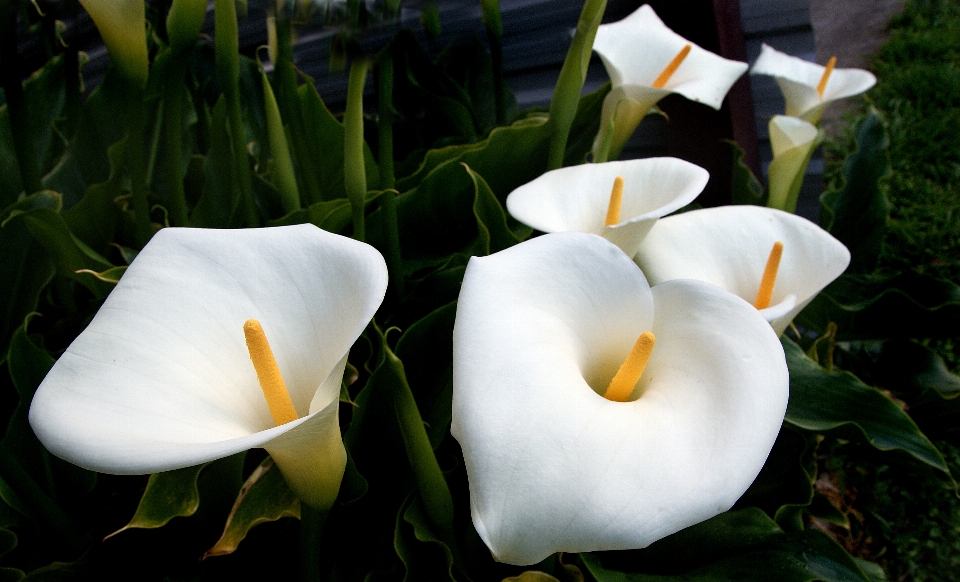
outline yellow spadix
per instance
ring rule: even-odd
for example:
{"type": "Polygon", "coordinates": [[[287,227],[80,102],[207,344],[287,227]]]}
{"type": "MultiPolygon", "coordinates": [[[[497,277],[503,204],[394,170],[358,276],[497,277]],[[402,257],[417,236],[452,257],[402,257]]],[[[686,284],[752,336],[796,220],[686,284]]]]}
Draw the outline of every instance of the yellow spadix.
{"type": "Polygon", "coordinates": [[[622,202],[623,190],[624,182],[622,176],[617,176],[614,181],[610,196],[605,223],[606,226],[612,226],[617,225],[620,221],[620,214],[622,202]]]}
{"type": "Polygon", "coordinates": [[[769,255],[757,294],[754,304],[757,309],[764,309],[770,306],[783,249],[783,243],[777,240],[774,244],[769,255]]]}
{"type": "Polygon", "coordinates": [[[825,67],[825,69],[817,86],[817,90],[818,96],[822,99],[825,89],[837,61],[836,56],[832,56],[825,67]]]}
{"type": "Polygon", "coordinates": [[[640,335],[626,359],[608,386],[604,394],[605,398],[622,403],[627,400],[641,376],[651,356],[656,340],[655,336],[652,332],[648,331],[640,335]]]}
{"type": "Polygon", "coordinates": [[[686,44],[663,70],[657,78],[652,82],[652,87],[657,88],[663,88],[669,80],[686,58],[691,50],[692,46],[691,44],[686,44]]]}
{"type": "Polygon", "coordinates": [[[290,422],[299,418],[286,387],[274,356],[261,325],[256,319],[250,319],[245,322],[243,327],[247,348],[261,387],[273,418],[277,426],[290,422]]]}

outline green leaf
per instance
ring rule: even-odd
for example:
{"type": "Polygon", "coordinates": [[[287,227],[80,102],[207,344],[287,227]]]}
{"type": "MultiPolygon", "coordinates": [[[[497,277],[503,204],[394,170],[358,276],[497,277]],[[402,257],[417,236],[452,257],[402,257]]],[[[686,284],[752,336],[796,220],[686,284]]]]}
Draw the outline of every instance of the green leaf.
{"type": "Polygon", "coordinates": [[[891,276],[875,275],[843,275],[821,292],[797,317],[796,323],[823,332],[831,321],[838,325],[837,339],[841,341],[901,337],[955,337],[960,324],[960,288],[955,283],[911,272],[907,272],[891,276]]]}
{"type": "Polygon", "coordinates": [[[257,467],[244,484],[229,516],[222,535],[215,545],[204,554],[204,558],[229,554],[235,551],[250,529],[261,523],[278,520],[283,517],[293,517],[300,518],[300,502],[296,495],[291,491],[279,470],[275,465],[272,459],[268,457],[257,467]]]}
{"type": "Polygon", "coordinates": [[[439,466],[415,399],[408,383],[403,363],[391,350],[384,335],[377,330],[380,337],[380,345],[383,355],[383,360],[368,381],[368,386],[380,384],[389,389],[396,420],[416,486],[428,517],[438,535],[451,549],[455,547],[453,531],[454,509],[451,493],[439,466]]]}
{"type": "MultiPolygon", "coordinates": [[[[301,110],[304,121],[306,139],[312,156],[297,162],[312,168],[319,174],[319,187],[323,200],[334,200],[346,197],[344,182],[344,125],[336,119],[323,102],[313,83],[307,83],[298,88],[301,110]]],[[[379,183],[379,174],[375,158],[366,143],[364,143],[364,162],[367,190],[377,190],[379,183]]]]}
{"type": "Polygon", "coordinates": [[[587,569],[598,582],[727,582],[733,580],[741,582],[810,582],[816,580],[831,582],[871,582],[850,556],[825,533],[815,530],[785,533],[759,509],[743,509],[722,514],[656,542],[644,550],[601,554],[581,553],[580,557],[587,569]]]}
{"type": "Polygon", "coordinates": [[[406,570],[403,582],[424,580],[456,582],[453,573],[454,557],[449,547],[434,533],[432,525],[423,508],[421,498],[412,494],[398,512],[394,538],[394,547],[406,570]]]}
{"type": "Polygon", "coordinates": [[[815,453],[815,447],[811,446],[810,439],[788,425],[784,424],[763,467],[751,486],[737,502],[735,508],[757,507],[780,522],[780,517],[787,518],[791,510],[808,506],[813,498],[813,481],[817,472],[815,453]]]}
{"type": "Polygon", "coordinates": [[[395,354],[406,364],[407,378],[419,410],[424,411],[423,416],[432,448],[436,449],[447,434],[452,414],[452,344],[453,330],[456,313],[456,302],[452,302],[438,309],[411,325],[398,340],[395,354]]]}
{"type": "Polygon", "coordinates": [[[875,270],[882,248],[891,206],[879,181],[890,173],[889,147],[890,142],[884,122],[876,110],[872,109],[858,124],[856,129],[858,150],[847,158],[843,170],[844,183],[841,188],[824,193],[821,198],[823,213],[821,220],[822,226],[848,247],[851,253],[851,261],[847,273],[868,273],[875,270]]]}
{"type": "Polygon", "coordinates": [[[733,167],[731,175],[731,199],[733,205],[752,205],[765,206],[767,201],[767,194],[762,185],[753,172],[744,162],[745,152],[734,140],[725,140],[731,146],[733,161],[733,167]]]}
{"type": "Polygon", "coordinates": [[[62,276],[73,279],[85,286],[99,298],[104,298],[113,289],[113,284],[77,272],[83,270],[90,270],[98,273],[109,270],[114,266],[75,236],[70,230],[55,202],[60,194],[48,191],[41,191],[30,196],[19,203],[6,220],[5,225],[13,221],[22,221],[33,237],[41,244],[52,259],[58,273],[62,276]],[[32,208],[25,210],[19,208],[37,197],[46,202],[33,204],[32,208]]]}
{"type": "Polygon", "coordinates": [[[234,159],[232,151],[232,139],[226,113],[226,102],[222,97],[214,107],[211,124],[210,148],[204,160],[204,173],[205,177],[202,194],[190,214],[190,225],[207,228],[229,228],[242,226],[242,217],[240,183],[234,171],[234,159]]]}
{"type": "MultiPolygon", "coordinates": [[[[18,539],[15,533],[6,529],[0,529],[0,558],[16,548],[18,543],[18,539]]],[[[0,582],[16,582],[25,578],[26,574],[22,570],[6,567],[0,567],[0,582]]]]}
{"type": "Polygon", "coordinates": [[[126,110],[126,93],[129,86],[115,68],[111,67],[81,107],[80,118],[74,136],[56,165],[43,179],[44,187],[62,193],[65,208],[70,208],[79,201],[89,186],[107,181],[111,171],[108,153],[109,147],[124,138],[127,128],[124,122],[118,122],[126,110]]]}
{"type": "Polygon", "coordinates": [[[52,279],[55,273],[55,268],[47,253],[41,245],[34,240],[26,226],[21,220],[5,223],[0,229],[0,272],[4,273],[5,284],[0,286],[0,361],[5,360],[9,344],[9,340],[14,330],[22,325],[25,317],[37,308],[40,293],[52,279]]]}
{"type": "Polygon", "coordinates": [[[8,361],[10,376],[19,396],[19,401],[12,415],[3,437],[3,444],[36,482],[42,486],[46,494],[59,499],[68,498],[74,500],[82,498],[94,488],[97,474],[50,455],[36,437],[29,424],[28,413],[35,392],[54,363],[54,359],[43,349],[32,342],[26,334],[27,321],[13,333],[10,343],[8,361]]]}
{"type": "Polygon", "coordinates": [[[109,178],[104,182],[92,185],[86,191],[82,199],[73,207],[63,211],[63,218],[72,233],[80,240],[98,253],[106,253],[113,238],[121,212],[115,201],[124,194],[123,171],[126,161],[126,138],[108,148],[111,171],[109,178]]]}
{"type": "MultiPolygon", "coordinates": [[[[313,224],[327,231],[342,235],[347,233],[352,223],[352,213],[349,201],[344,198],[318,202],[304,208],[290,213],[280,218],[268,222],[268,226],[279,226],[308,223],[313,224]]],[[[387,191],[370,191],[366,193],[365,206],[368,210],[375,206],[380,197],[387,191]]]]}
{"type": "Polygon", "coordinates": [[[889,398],[878,390],[863,383],[855,375],[842,371],[828,371],[806,356],[798,345],[786,338],[781,338],[790,374],[790,394],[785,421],[804,430],[822,432],[848,426],[856,429],[873,447],[883,451],[899,450],[932,467],[949,474],[949,470],[940,452],[919,429],[912,419],[889,398]]]}
{"type": "Polygon", "coordinates": [[[200,503],[200,495],[197,485],[198,477],[207,464],[193,466],[159,473],[150,476],[145,490],[134,515],[126,525],[106,537],[112,537],[124,531],[137,528],[150,529],[162,527],[175,517],[186,517],[194,514],[200,503]]]}

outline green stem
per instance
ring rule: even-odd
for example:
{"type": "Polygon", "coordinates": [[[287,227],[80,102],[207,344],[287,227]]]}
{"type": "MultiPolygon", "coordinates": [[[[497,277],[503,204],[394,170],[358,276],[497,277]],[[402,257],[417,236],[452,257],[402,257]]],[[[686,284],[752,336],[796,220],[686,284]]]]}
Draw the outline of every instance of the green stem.
{"type": "Polygon", "coordinates": [[[570,130],[575,117],[592,50],[596,32],[604,13],[607,0],[586,0],[577,25],[576,31],[563,64],[552,99],[549,112],[549,122],[553,128],[548,153],[548,171],[562,167],[570,130]]]}
{"type": "MultiPolygon", "coordinates": [[[[63,69],[65,77],[64,129],[67,139],[72,138],[79,119],[80,109],[80,80],[79,59],[77,45],[77,26],[70,26],[64,33],[64,39],[67,45],[64,50],[63,57],[63,69]]],[[[78,0],[62,0],[62,10],[65,21],[76,21],[78,0]]]]}
{"type": "Polygon", "coordinates": [[[186,55],[172,55],[173,60],[170,79],[165,86],[164,125],[164,145],[168,160],[166,181],[168,190],[166,203],[170,216],[172,226],[187,226],[189,222],[181,163],[182,157],[182,140],[183,94],[185,90],[186,55]]]}
{"type": "Polygon", "coordinates": [[[239,40],[235,0],[215,0],[215,55],[217,74],[226,103],[229,130],[231,135],[234,160],[234,168],[240,187],[240,201],[245,217],[246,226],[259,226],[260,221],[253,197],[252,179],[245,144],[245,136],[241,110],[239,83],[239,40]]]}
{"type": "Polygon", "coordinates": [[[352,208],[354,232],[354,239],[365,241],[365,208],[366,182],[364,158],[363,115],[363,91],[369,63],[366,58],[360,57],[354,59],[351,65],[348,84],[346,109],[344,115],[344,181],[346,193],[352,208]]]}
{"type": "Polygon", "coordinates": [[[27,106],[18,72],[17,43],[17,15],[16,4],[10,0],[0,0],[0,74],[7,104],[14,146],[14,153],[16,157],[21,180],[26,193],[30,194],[42,189],[41,172],[36,159],[36,147],[33,134],[30,129],[27,106]]]}
{"type": "Polygon", "coordinates": [[[127,81],[128,112],[127,161],[130,178],[130,186],[135,219],[135,235],[136,243],[141,247],[147,244],[152,235],[148,194],[148,188],[146,180],[147,171],[144,157],[144,136],[145,122],[144,91],[135,81],[127,81]]]}
{"type": "Polygon", "coordinates": [[[393,86],[393,58],[392,47],[388,46],[379,62],[378,75],[378,108],[379,164],[381,187],[388,191],[383,194],[381,206],[383,210],[387,248],[386,258],[391,286],[397,298],[403,294],[403,281],[396,205],[395,180],[393,162],[393,106],[392,102],[393,86]]]}
{"type": "Polygon", "coordinates": [[[504,98],[504,76],[502,50],[502,18],[499,4],[499,0],[480,0],[483,22],[486,28],[491,55],[495,96],[496,118],[497,125],[504,125],[506,121],[506,102],[504,98]]]}
{"type": "Polygon", "coordinates": [[[320,558],[321,539],[324,525],[329,512],[325,510],[319,510],[301,502],[300,507],[300,537],[301,581],[306,582],[319,582],[322,577],[320,558]]]}

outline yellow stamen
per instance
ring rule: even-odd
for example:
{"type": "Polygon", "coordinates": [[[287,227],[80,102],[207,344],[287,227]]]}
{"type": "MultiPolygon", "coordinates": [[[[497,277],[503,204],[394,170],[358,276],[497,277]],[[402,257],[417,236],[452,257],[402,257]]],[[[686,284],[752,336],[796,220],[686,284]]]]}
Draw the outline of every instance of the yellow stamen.
{"type": "Polygon", "coordinates": [[[618,224],[620,220],[620,213],[622,201],[623,187],[624,182],[622,176],[617,176],[614,181],[610,197],[605,223],[606,226],[613,226],[618,224]]]}
{"type": "Polygon", "coordinates": [[[692,47],[691,44],[686,44],[653,82],[651,87],[658,88],[663,88],[688,55],[692,47]]]}
{"type": "Polygon", "coordinates": [[[254,319],[249,319],[244,324],[243,328],[248,351],[270,411],[277,426],[281,425],[299,418],[288,392],[275,359],[264,332],[259,322],[254,319]]]}
{"type": "Polygon", "coordinates": [[[832,56],[829,60],[822,75],[817,87],[817,91],[820,98],[822,99],[824,91],[834,68],[837,60],[836,56],[832,56]]]}
{"type": "Polygon", "coordinates": [[[621,402],[626,401],[633,391],[636,384],[639,380],[652,353],[656,339],[652,332],[647,331],[640,335],[626,359],[619,369],[607,388],[604,397],[610,400],[621,402]]]}
{"type": "Polygon", "coordinates": [[[757,309],[764,309],[770,306],[775,285],[783,249],[783,243],[779,241],[774,243],[768,258],[757,295],[754,304],[757,309]]]}

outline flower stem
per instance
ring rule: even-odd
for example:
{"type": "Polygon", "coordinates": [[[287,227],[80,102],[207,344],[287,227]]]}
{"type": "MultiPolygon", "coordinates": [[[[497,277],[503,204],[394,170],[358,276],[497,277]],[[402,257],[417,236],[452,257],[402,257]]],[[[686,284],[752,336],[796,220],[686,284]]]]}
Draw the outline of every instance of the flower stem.
{"type": "Polygon", "coordinates": [[[388,191],[382,196],[381,208],[383,209],[387,249],[386,258],[390,279],[390,284],[396,297],[403,294],[403,282],[396,204],[396,194],[393,190],[394,186],[393,149],[393,105],[392,101],[393,85],[393,49],[388,45],[378,64],[378,108],[379,164],[381,187],[388,191]]]}
{"type": "Polygon", "coordinates": [[[575,117],[592,50],[594,40],[605,10],[607,0],[587,0],[581,13],[574,36],[563,64],[551,102],[549,113],[549,122],[553,128],[549,146],[547,170],[559,169],[562,165],[571,126],[575,117]]]}
{"type": "Polygon", "coordinates": [[[483,22],[486,28],[490,49],[493,73],[496,120],[497,125],[502,125],[506,123],[506,104],[504,96],[504,76],[502,50],[502,40],[503,28],[499,0],[480,0],[483,22]]]}
{"type": "Polygon", "coordinates": [[[319,582],[322,578],[320,563],[320,551],[323,528],[329,512],[328,510],[318,510],[301,501],[300,508],[300,558],[301,562],[300,567],[301,578],[302,582],[319,582]]]}
{"type": "Polygon", "coordinates": [[[235,174],[239,182],[240,204],[245,216],[246,226],[259,226],[259,218],[253,197],[252,178],[246,152],[244,127],[241,110],[239,84],[239,38],[235,0],[215,0],[215,57],[217,74],[226,104],[228,123],[232,141],[235,174]]]}
{"type": "Polygon", "coordinates": [[[369,63],[363,56],[353,59],[349,76],[346,109],[344,115],[344,181],[346,193],[352,207],[354,234],[355,240],[365,241],[365,212],[366,182],[364,159],[363,114],[363,91],[369,63]]]}
{"type": "Polygon", "coordinates": [[[150,211],[144,154],[144,135],[146,111],[144,105],[144,90],[134,81],[127,81],[128,114],[127,161],[130,178],[130,186],[133,208],[135,216],[135,238],[138,245],[143,246],[148,242],[152,235],[152,230],[150,218],[150,211]]]}

